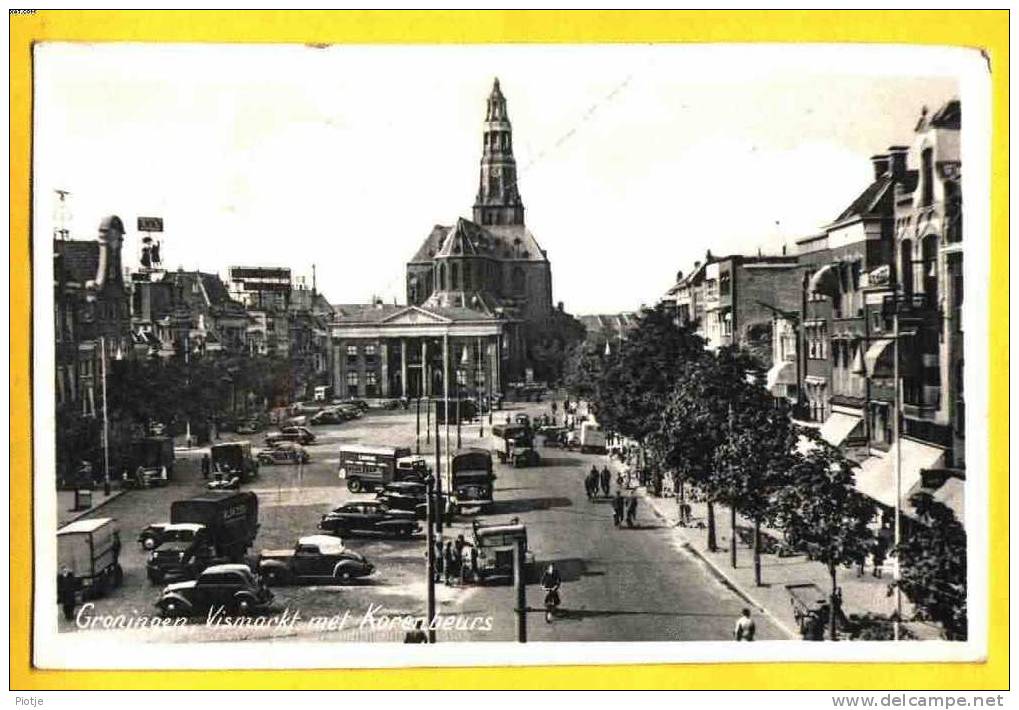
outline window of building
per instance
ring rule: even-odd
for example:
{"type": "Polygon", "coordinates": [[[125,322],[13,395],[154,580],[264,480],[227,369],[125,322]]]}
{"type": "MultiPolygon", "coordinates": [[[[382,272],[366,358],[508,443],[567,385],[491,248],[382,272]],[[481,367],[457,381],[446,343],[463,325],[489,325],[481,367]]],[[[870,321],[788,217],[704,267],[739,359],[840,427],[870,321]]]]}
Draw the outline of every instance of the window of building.
{"type": "Polygon", "coordinates": [[[460,284],[459,265],[454,262],[451,266],[451,290],[459,290],[460,284]]]}
{"type": "Polygon", "coordinates": [[[921,243],[924,293],[927,307],[938,307],[939,293],[937,254],[938,239],[936,235],[928,235],[921,243]]]}
{"type": "Polygon", "coordinates": [[[439,264],[438,271],[439,269],[439,278],[440,290],[447,291],[446,266],[444,262],[439,264]]]}
{"type": "Polygon", "coordinates": [[[724,273],[720,275],[719,282],[719,295],[728,295],[731,291],[731,275],[728,273],[724,273]]]}
{"type": "Polygon", "coordinates": [[[358,354],[358,345],[346,345],[346,353],[349,358],[356,358],[358,354]]]}
{"type": "Polygon", "coordinates": [[[365,356],[375,356],[377,353],[377,349],[375,344],[368,344],[364,346],[364,352],[365,356]]]}
{"type": "Polygon", "coordinates": [[[464,290],[473,290],[472,268],[470,263],[465,263],[464,266],[463,281],[464,279],[464,290]]]}
{"type": "Polygon", "coordinates": [[[932,204],[933,200],[933,152],[931,148],[925,148],[921,154],[921,206],[928,206],[932,204]]]}
{"type": "Polygon", "coordinates": [[[517,294],[523,294],[526,289],[526,278],[523,269],[518,266],[513,268],[511,280],[513,292],[517,294]]]}

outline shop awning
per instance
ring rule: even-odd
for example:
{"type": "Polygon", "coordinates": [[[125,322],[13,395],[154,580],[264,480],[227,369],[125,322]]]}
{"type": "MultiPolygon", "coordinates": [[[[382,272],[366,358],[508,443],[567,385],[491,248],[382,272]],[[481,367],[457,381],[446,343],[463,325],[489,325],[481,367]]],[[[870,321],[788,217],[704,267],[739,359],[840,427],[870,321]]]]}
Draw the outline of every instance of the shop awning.
{"type": "Polygon", "coordinates": [[[894,342],[892,338],[882,338],[873,342],[868,348],[864,356],[864,362],[866,375],[871,378],[876,377],[889,378],[894,376],[894,342]]]}
{"type": "Polygon", "coordinates": [[[773,365],[769,370],[766,376],[766,388],[775,396],[785,396],[785,385],[797,384],[796,373],[796,363],[789,361],[781,361],[773,365]]]}
{"type": "Polygon", "coordinates": [[[834,446],[839,446],[855,432],[862,437],[863,421],[861,417],[834,411],[824,423],[819,432],[823,439],[834,446]]]}
{"type": "Polygon", "coordinates": [[[838,271],[838,266],[834,264],[828,264],[814,273],[810,280],[809,287],[809,292],[814,293],[818,293],[832,298],[837,297],[840,291],[840,277],[838,271]]]}
{"type": "Polygon", "coordinates": [[[901,455],[901,510],[912,516],[912,508],[908,500],[911,490],[921,485],[921,472],[926,469],[939,468],[943,466],[945,453],[944,449],[910,439],[903,438],[898,442],[893,444],[886,454],[867,458],[855,472],[856,489],[870,498],[887,507],[891,508],[895,506],[896,492],[895,467],[896,456],[901,455]]]}

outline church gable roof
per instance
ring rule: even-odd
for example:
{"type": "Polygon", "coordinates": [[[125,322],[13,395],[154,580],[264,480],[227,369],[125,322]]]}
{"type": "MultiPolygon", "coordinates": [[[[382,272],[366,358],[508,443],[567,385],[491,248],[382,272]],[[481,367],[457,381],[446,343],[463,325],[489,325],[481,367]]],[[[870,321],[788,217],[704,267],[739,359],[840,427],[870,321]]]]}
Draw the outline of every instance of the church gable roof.
{"type": "Polygon", "coordinates": [[[442,245],[443,241],[451,228],[450,226],[434,225],[431,231],[417,251],[411,261],[413,263],[430,262],[435,256],[442,245]]]}

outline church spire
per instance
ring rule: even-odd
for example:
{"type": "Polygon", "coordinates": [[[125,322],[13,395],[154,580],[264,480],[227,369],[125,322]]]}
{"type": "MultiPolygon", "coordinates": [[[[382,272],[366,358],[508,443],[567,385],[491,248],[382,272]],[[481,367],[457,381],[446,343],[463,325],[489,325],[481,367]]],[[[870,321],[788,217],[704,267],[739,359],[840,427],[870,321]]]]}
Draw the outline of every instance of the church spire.
{"type": "Polygon", "coordinates": [[[522,225],[524,221],[524,207],[517,188],[516,165],[512,150],[512,129],[508,116],[505,98],[502,94],[498,78],[496,78],[487,101],[486,115],[483,134],[483,152],[481,160],[479,187],[473,211],[474,222],[484,225],[522,225]]]}

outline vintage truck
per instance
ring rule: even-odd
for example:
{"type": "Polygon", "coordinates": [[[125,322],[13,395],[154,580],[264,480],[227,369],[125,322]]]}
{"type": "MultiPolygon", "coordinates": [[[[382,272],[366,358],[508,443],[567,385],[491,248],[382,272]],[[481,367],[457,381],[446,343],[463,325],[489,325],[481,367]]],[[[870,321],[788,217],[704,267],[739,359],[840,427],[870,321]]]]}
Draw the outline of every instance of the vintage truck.
{"type": "Polygon", "coordinates": [[[240,441],[213,445],[210,449],[212,472],[216,477],[226,480],[236,477],[243,483],[249,481],[258,475],[258,462],[253,455],[250,442],[240,441]]]}
{"type": "Polygon", "coordinates": [[[113,518],[96,518],[72,522],[57,531],[57,544],[58,572],[67,569],[74,575],[77,588],[81,589],[83,597],[89,598],[102,596],[121,584],[123,579],[123,571],[119,563],[120,543],[118,526],[113,518]]]}
{"type": "Polygon", "coordinates": [[[258,497],[252,492],[209,492],[189,499],[176,501],[171,504],[170,526],[163,530],[161,543],[150,552],[146,565],[148,579],[156,585],[168,577],[192,578],[210,565],[225,561],[236,562],[241,561],[254,540],[258,530],[258,497]]]}
{"type": "Polygon", "coordinates": [[[534,561],[533,553],[527,549],[527,529],[517,518],[513,518],[507,522],[483,524],[475,519],[472,526],[473,535],[472,544],[477,548],[477,575],[480,582],[492,580],[512,580],[514,575],[515,559],[518,544],[523,547],[525,568],[523,572],[526,580],[531,575],[534,561]]]}
{"type": "Polygon", "coordinates": [[[422,477],[415,461],[423,461],[423,459],[412,457],[410,448],[379,445],[359,445],[353,444],[344,446],[339,453],[338,477],[345,480],[348,490],[354,493],[379,490],[386,484],[396,480],[414,480],[422,477]]]}
{"type": "Polygon", "coordinates": [[[493,473],[492,455],[489,451],[477,448],[461,448],[452,455],[450,479],[448,485],[449,506],[453,512],[462,513],[464,509],[473,508],[483,511],[491,507],[493,500],[495,477],[493,473]]]}

